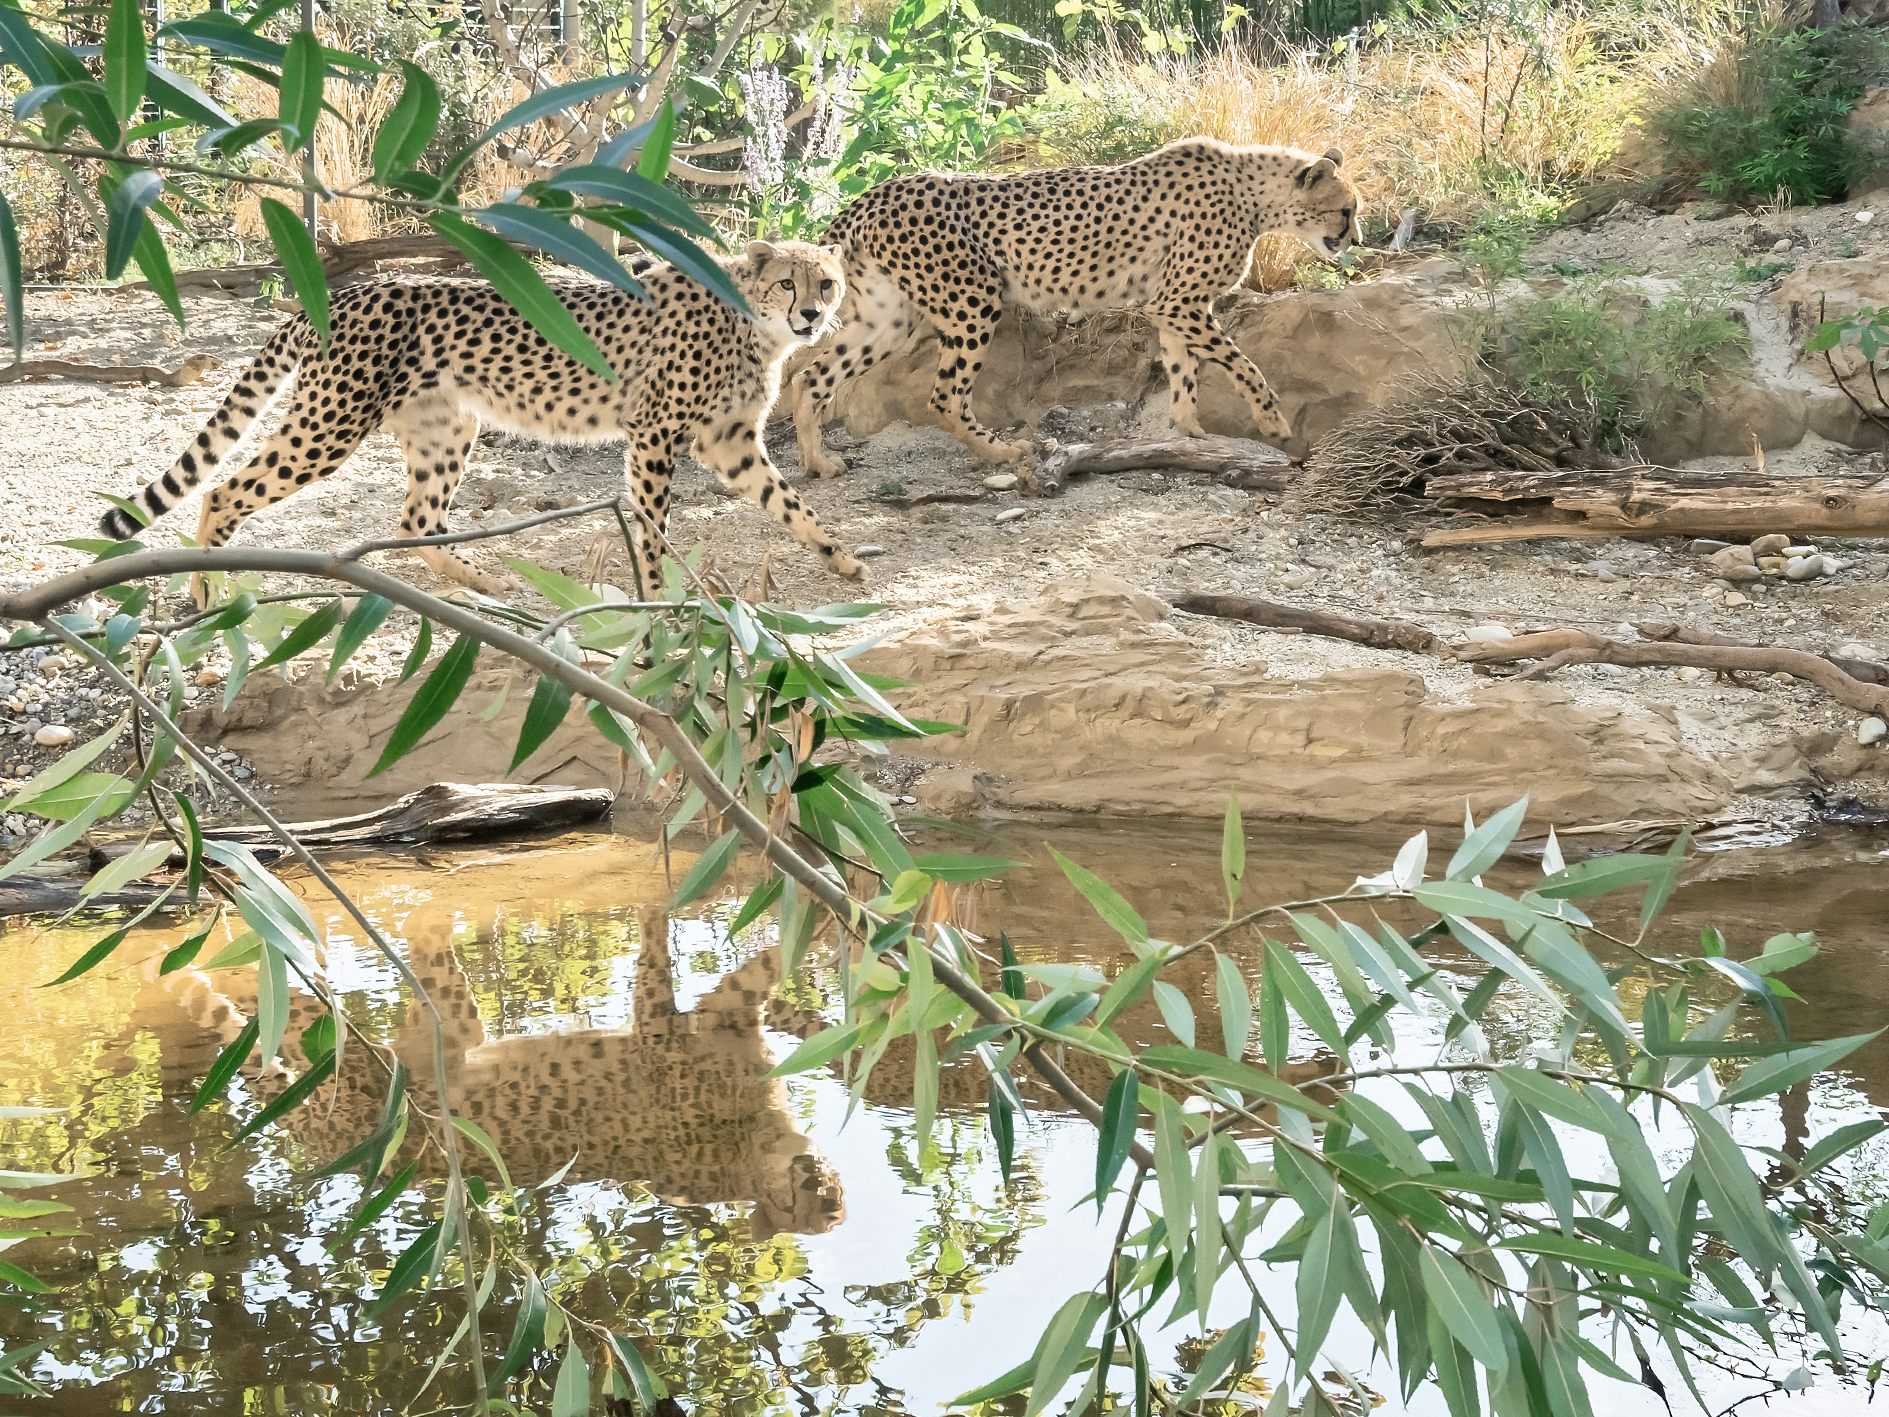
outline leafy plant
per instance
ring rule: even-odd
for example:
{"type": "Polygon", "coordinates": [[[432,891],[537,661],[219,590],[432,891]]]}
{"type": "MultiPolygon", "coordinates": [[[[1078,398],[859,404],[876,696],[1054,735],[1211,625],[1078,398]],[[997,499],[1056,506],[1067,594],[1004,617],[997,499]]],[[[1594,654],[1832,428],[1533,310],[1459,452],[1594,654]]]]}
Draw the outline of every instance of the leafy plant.
{"type": "Polygon", "coordinates": [[[1722,62],[1724,77],[1718,88],[1696,96],[1681,90],[1676,103],[1650,113],[1647,125],[1664,155],[1669,177],[1711,195],[1739,202],[1817,204],[1839,200],[1880,162],[1845,123],[1868,83],[1889,67],[1889,41],[1880,30],[1850,18],[1829,29],[1803,28],[1786,19],[1753,19],[1722,62]]]}

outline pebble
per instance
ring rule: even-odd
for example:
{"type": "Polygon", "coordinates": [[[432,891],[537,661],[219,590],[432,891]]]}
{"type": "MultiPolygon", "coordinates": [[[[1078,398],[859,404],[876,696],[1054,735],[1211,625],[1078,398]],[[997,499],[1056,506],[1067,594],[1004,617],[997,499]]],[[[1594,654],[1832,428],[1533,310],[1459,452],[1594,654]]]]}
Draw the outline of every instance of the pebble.
{"type": "Polygon", "coordinates": [[[1773,254],[1787,254],[1792,248],[1790,238],[1780,238],[1772,245],[1772,250],[1773,254]]]}
{"type": "Polygon", "coordinates": [[[1820,577],[1829,573],[1824,567],[1824,558],[1817,556],[1800,556],[1790,560],[1784,569],[1783,573],[1786,579],[1796,582],[1806,581],[1820,577]]]}
{"type": "Polygon", "coordinates": [[[993,520],[995,524],[1001,525],[1021,519],[1028,514],[1028,508],[1014,507],[998,513],[993,520]]]}
{"type": "Polygon", "coordinates": [[[1778,553],[1788,558],[1818,554],[1818,548],[1813,545],[1787,545],[1778,553]]]}
{"type": "Polygon", "coordinates": [[[1282,577],[1280,583],[1282,587],[1291,590],[1301,589],[1312,583],[1317,577],[1319,573],[1312,569],[1304,569],[1282,577]]]}
{"type": "Polygon", "coordinates": [[[1751,547],[1727,546],[1711,554],[1709,558],[1710,564],[1719,571],[1733,571],[1743,568],[1754,568],[1756,561],[1756,554],[1751,547]]]}
{"type": "Polygon", "coordinates": [[[15,679],[7,676],[0,676],[0,696],[10,695],[17,691],[19,684],[15,679]]]}
{"type": "Polygon", "coordinates": [[[1791,544],[1788,535],[1775,533],[1756,537],[1750,544],[1750,551],[1754,557],[1782,554],[1791,544]]]}
{"type": "Polygon", "coordinates": [[[39,728],[34,734],[34,742],[41,747],[54,748],[66,746],[73,741],[75,734],[72,728],[62,725],[47,725],[39,728]]]}
{"type": "Polygon", "coordinates": [[[857,557],[864,558],[876,557],[885,554],[886,548],[880,545],[868,543],[856,547],[854,553],[857,557]]]}
{"type": "Polygon", "coordinates": [[[1750,598],[1738,592],[1729,592],[1723,598],[1723,604],[1729,607],[1747,606],[1751,603],[1750,598]]]}
{"type": "Polygon", "coordinates": [[[1706,671],[1696,666],[1680,666],[1674,671],[1675,677],[1684,682],[1698,682],[1706,678],[1706,671]]]}
{"type": "Polygon", "coordinates": [[[223,671],[213,666],[204,668],[195,677],[194,682],[199,685],[209,686],[221,683],[224,678],[223,671]]]}
{"type": "Polygon", "coordinates": [[[1733,544],[1721,540],[1706,538],[1698,538],[1689,543],[1688,550],[1695,554],[1708,555],[1727,548],[1733,544]]]}
{"type": "Polygon", "coordinates": [[[1468,644],[1497,642],[1514,638],[1514,631],[1507,626],[1498,622],[1489,622],[1470,627],[1465,633],[1464,640],[1468,644]]]}
{"type": "Polygon", "coordinates": [[[1850,642],[1838,647],[1835,652],[1838,657],[1874,661],[1882,658],[1881,652],[1871,646],[1858,642],[1850,642]]]}
{"type": "Polygon", "coordinates": [[[39,662],[37,667],[39,673],[47,678],[56,678],[66,667],[64,659],[56,655],[47,657],[39,662]]]}
{"type": "Polygon", "coordinates": [[[1615,583],[1621,580],[1620,576],[1615,572],[1609,563],[1603,560],[1598,560],[1591,563],[1587,569],[1594,578],[1603,583],[1615,583]]]}
{"type": "Polygon", "coordinates": [[[1755,566],[1735,566],[1718,572],[1718,578],[1730,583],[1748,583],[1761,580],[1765,573],[1755,566]]]}
{"type": "Polygon", "coordinates": [[[983,478],[983,486],[989,490],[1001,492],[1014,489],[1020,483],[1017,474],[1005,473],[1000,473],[983,478]]]}
{"type": "Polygon", "coordinates": [[[1857,729],[1857,742],[1862,746],[1872,746],[1889,737],[1889,723],[1880,717],[1872,716],[1862,720],[1857,729]]]}

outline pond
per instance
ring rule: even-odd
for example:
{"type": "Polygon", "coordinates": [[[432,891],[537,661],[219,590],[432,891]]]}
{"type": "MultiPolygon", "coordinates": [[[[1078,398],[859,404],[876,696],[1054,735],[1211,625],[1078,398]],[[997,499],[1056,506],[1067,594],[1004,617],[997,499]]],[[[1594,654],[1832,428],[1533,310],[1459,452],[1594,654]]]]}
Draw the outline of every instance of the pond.
{"type": "MultiPolygon", "coordinates": [[[[684,917],[661,912],[694,849],[670,857],[633,837],[586,833],[503,851],[444,851],[338,862],[337,875],[442,1003],[455,1104],[490,1133],[518,1185],[550,1181],[501,1238],[576,1315],[632,1335],[693,1412],[935,1414],[947,1400],[1023,1360],[1057,1303],[1104,1272],[1118,1216],[1084,1203],[1094,1177],[1094,1132],[1035,1093],[1007,1186],[985,1128],[982,1074],[948,1072],[931,1149],[912,1155],[912,1052],[889,1051],[849,1115],[848,1084],[830,1069],[770,1082],[767,1069],[838,1008],[837,980],[819,968],[777,992],[778,956],[765,924],[728,938],[743,880],[684,917]]],[[[217,1051],[254,1007],[252,970],[159,969],[183,928],[136,932],[102,968],[68,986],[32,987],[61,973],[99,933],[18,921],[0,940],[14,995],[0,1022],[0,1106],[57,1109],[0,1120],[0,1169],[79,1173],[47,1195],[74,1206],[77,1238],[30,1242],[7,1255],[59,1287],[57,1318],[0,1307],[0,1348],[51,1336],[30,1372],[52,1392],[18,1407],[48,1413],[373,1413],[451,1409],[469,1393],[456,1367],[420,1390],[464,1310],[451,1285],[370,1313],[389,1266],[426,1220],[408,1200],[346,1239],[361,1181],[310,1176],[374,1127],[385,1083],[342,1067],[342,1085],[282,1126],[231,1144],[281,1080],[248,1072],[198,1114],[189,1103],[217,1051]]],[[[1889,842],[1843,838],[1698,856],[1663,928],[1678,942],[1713,923],[1741,953],[1783,929],[1817,931],[1824,952],[1793,976],[1804,1037],[1878,1028],[1889,993],[1889,842]]],[[[1006,829],[1002,846],[1026,866],[963,901],[972,928],[1007,931],[1022,958],[1122,968],[1124,954],[1042,851],[1046,837],[1120,888],[1162,938],[1189,939],[1223,917],[1217,836],[1190,827],[1084,824],[1006,829]]],[[[1742,1143],[1786,1146],[1889,1105],[1889,1040],[1879,1040],[1826,1076],[1736,1114],[1742,1143]]],[[[328,932],[328,970],[352,1015],[423,1075],[429,1043],[398,977],[328,901],[305,895],[328,932]]],[[[1248,898],[1282,901],[1335,890],[1388,864],[1396,841],[1252,836],[1248,898]]],[[[1861,1412],[1867,1391],[1819,1372],[1815,1386],[1770,1410],[1807,1417],[1861,1412]]],[[[1803,1356],[1790,1343],[1706,1384],[1716,1409],[1761,1387],[1750,1373],[1789,1371],[1803,1356]]],[[[1497,1050],[1520,1053],[1543,1026],[1523,997],[1503,994],[1487,1020],[1497,1050]]],[[[1880,1138],[1853,1155],[1844,1175],[1856,1206],[1883,1198],[1889,1145],[1880,1138]]],[[[1363,1330],[1336,1330],[1366,1382],[1395,1393],[1363,1330]]],[[[1214,1037],[1211,963],[1176,977],[1214,1037]]],[[[1619,1417],[1665,1410],[1647,1391],[1625,1387],[1596,1394],[1619,1417]]],[[[1414,1020],[1396,1051],[1432,1057],[1443,1037],[1414,1020]]],[[[511,1330],[510,1302],[493,1303],[485,1348],[495,1359],[511,1330]]],[[[1164,1027],[1152,1009],[1122,1020],[1130,1041],[1153,1042],[1164,1027]]],[[[1293,1275],[1259,1271],[1290,1311],[1293,1275]]],[[[1473,982],[1475,961],[1443,955],[1440,966],[1473,982]]],[[[1855,1335],[1865,1361],[1889,1346],[1871,1331],[1855,1335]]],[[[548,1407],[550,1364],[524,1395],[548,1407]]],[[[1441,1413],[1441,1397],[1420,1392],[1408,1412],[1441,1413]]],[[[1071,1067],[1098,1094],[1107,1074],[1071,1067]]]]}

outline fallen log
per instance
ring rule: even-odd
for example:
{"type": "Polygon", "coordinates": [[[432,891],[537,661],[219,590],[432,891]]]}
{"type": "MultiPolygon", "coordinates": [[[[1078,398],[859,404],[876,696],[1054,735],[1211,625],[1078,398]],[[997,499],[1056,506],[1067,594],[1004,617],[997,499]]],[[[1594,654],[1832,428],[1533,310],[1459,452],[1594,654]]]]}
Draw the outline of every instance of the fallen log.
{"type": "Polygon", "coordinates": [[[1460,472],[1429,478],[1425,490],[1433,501],[1487,511],[1490,506],[1526,510],[1522,518],[1446,526],[1427,533],[1421,541],[1427,549],[1553,537],[1643,537],[1720,534],[1748,536],[1777,532],[1806,537],[1822,534],[1852,537],[1889,536],[1889,477],[1873,459],[1870,466],[1809,476],[1776,475],[1753,470],[1729,473],[1655,467],[1608,470],[1460,472]]]}
{"type": "Polygon", "coordinates": [[[1491,664],[1539,661],[1524,677],[1542,677],[1571,663],[1606,663],[1630,667],[1691,667],[1721,672],[1782,673],[1812,684],[1846,706],[1868,714],[1889,717],[1889,687],[1856,679],[1824,656],[1807,651],[1772,646],[1695,644],[1678,641],[1628,643],[1571,628],[1459,646],[1453,654],[1461,662],[1491,664]]]}
{"type": "Polygon", "coordinates": [[[1174,608],[1193,614],[1238,620],[1271,629],[1316,634],[1379,648],[1443,654],[1450,648],[1447,642],[1432,632],[1412,622],[1347,616],[1334,612],[1304,608],[1242,596],[1210,593],[1186,593],[1170,599],[1174,608]]]}
{"type": "MultiPolygon", "coordinates": [[[[80,891],[88,877],[79,875],[59,876],[26,876],[13,877],[0,885],[0,920],[15,916],[63,913],[80,903],[80,891]]],[[[99,909],[143,909],[163,894],[164,886],[134,882],[112,893],[94,897],[87,905],[99,909]]],[[[177,902],[181,905],[184,896],[180,891],[177,902]]]]}
{"type": "Polygon", "coordinates": [[[110,383],[141,383],[180,387],[197,383],[221,365],[221,360],[207,354],[189,356],[175,371],[152,365],[96,365],[57,359],[38,359],[22,361],[0,368],[0,384],[39,379],[110,383]]]}
{"type": "MultiPolygon", "coordinates": [[[[1640,622],[1635,625],[1636,632],[1650,640],[1676,643],[1762,649],[1767,647],[1757,643],[1666,622],[1640,622]]],[[[1852,678],[1868,683],[1889,685],[1889,665],[1825,652],[1822,656],[1852,678]]]]}
{"type": "MultiPolygon", "coordinates": [[[[289,824],[287,829],[308,847],[327,847],[384,844],[413,844],[474,840],[586,824],[608,815],[614,796],[607,790],[521,784],[476,784],[434,783],[380,808],[352,816],[289,824]]],[[[206,837],[249,844],[273,843],[278,839],[264,827],[208,829],[206,837]]]]}
{"type": "Polygon", "coordinates": [[[1062,444],[1048,442],[1029,481],[1039,496],[1060,494],[1068,478],[1080,474],[1103,474],[1155,470],[1209,473],[1221,484],[1246,490],[1282,491],[1288,486],[1294,462],[1286,453],[1253,440],[1216,436],[1125,439],[1062,444]]]}

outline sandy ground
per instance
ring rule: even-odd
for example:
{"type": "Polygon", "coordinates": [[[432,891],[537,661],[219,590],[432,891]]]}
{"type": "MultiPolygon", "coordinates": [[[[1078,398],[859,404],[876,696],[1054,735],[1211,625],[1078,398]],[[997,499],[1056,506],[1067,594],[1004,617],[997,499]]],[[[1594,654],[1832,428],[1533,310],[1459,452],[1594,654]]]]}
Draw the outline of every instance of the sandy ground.
{"type": "MultiPolygon", "coordinates": [[[[973,505],[890,506],[886,498],[982,490],[984,468],[942,433],[899,425],[847,450],[854,467],[841,479],[803,484],[811,506],[845,544],[869,559],[869,596],[890,606],[888,630],[1022,602],[1050,583],[1103,572],[1160,595],[1192,589],[1244,593],[1358,613],[1412,617],[1451,637],[1493,622],[1514,630],[1568,623],[1612,631],[1637,619],[1677,619],[1731,636],[1822,649],[1889,650],[1882,590],[1889,567],[1889,543],[1828,546],[1848,569],[1810,584],[1726,587],[1685,543],[1551,541],[1437,554],[1414,549],[1420,525],[1290,517],[1270,498],[1155,472],[1075,480],[1057,500],[991,491],[973,505]]],[[[124,494],[165,469],[212,410],[279,315],[265,304],[213,294],[187,300],[188,333],[180,333],[148,293],[74,290],[31,294],[28,355],[107,364],[176,365],[202,352],[226,362],[200,383],[182,388],[58,381],[0,384],[0,582],[14,587],[85,559],[57,542],[92,535],[102,492],[124,494]]],[[[1563,681],[1581,692],[1674,704],[1694,746],[1754,755],[1768,738],[1822,734],[1832,742],[1854,737],[1858,716],[1799,686],[1769,681],[1732,686],[1690,674],[1597,667],[1567,671],[1563,681]]],[[[620,484],[620,457],[613,447],[561,448],[488,434],[475,449],[455,525],[484,525],[613,493],[620,484]]],[[[722,496],[699,468],[681,470],[671,536],[681,545],[702,544],[737,585],[766,560],[777,598],[800,605],[860,597],[860,589],[827,576],[754,507],[722,496]]],[[[391,440],[375,434],[340,474],[251,520],[239,539],[260,544],[330,548],[393,533],[406,478],[391,440]]],[[[0,788],[53,755],[32,741],[45,724],[83,729],[112,705],[72,668],[13,653],[0,662],[0,788]]],[[[1263,658],[1273,674],[1304,677],[1386,658],[1348,644],[1181,616],[1176,621],[1216,659],[1263,658]]],[[[595,533],[592,525],[560,524],[525,533],[513,550],[574,574],[595,533]]],[[[1465,666],[1401,655],[1442,696],[1477,682],[1465,666]]],[[[778,424],[769,438],[783,470],[800,480],[788,428],[778,424]]],[[[1843,459],[1841,449],[1806,447],[1785,456],[1805,468],[1843,459]]],[[[195,498],[164,525],[181,533],[195,527],[195,498]]],[[[410,560],[402,569],[428,585],[439,583],[410,560]]],[[[1604,222],[1590,237],[1615,258],[1604,222]]],[[[1743,246],[1753,237],[1713,222],[1743,246]]]]}

